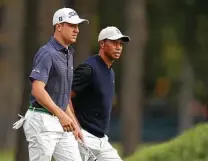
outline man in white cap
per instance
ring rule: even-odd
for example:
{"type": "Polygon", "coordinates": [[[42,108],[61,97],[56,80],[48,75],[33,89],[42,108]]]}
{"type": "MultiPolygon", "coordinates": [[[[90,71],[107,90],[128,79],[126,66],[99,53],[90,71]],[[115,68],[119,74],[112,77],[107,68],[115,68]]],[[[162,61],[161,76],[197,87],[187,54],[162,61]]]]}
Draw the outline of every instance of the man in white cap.
{"type": "MultiPolygon", "coordinates": [[[[110,116],[112,107],[112,103],[114,95],[115,81],[115,77],[112,65],[114,61],[120,58],[122,51],[124,42],[129,42],[130,38],[122,34],[119,29],[113,26],[103,28],[100,33],[98,38],[99,48],[99,53],[96,55],[91,57],[82,64],[75,69],[74,74],[72,86],[72,90],[71,94],[74,112],[81,126],[85,144],[94,154],[97,158],[97,160],[104,161],[122,161],[118,154],[116,150],[112,147],[108,140],[107,133],[110,120],[110,116]]],[[[82,158],[85,161],[89,160],[89,156],[85,149],[80,146],[80,150],[82,158]]]]}
{"type": "MultiPolygon", "coordinates": [[[[81,161],[80,151],[79,153],[77,138],[82,139],[82,135],[79,127],[69,105],[70,100],[69,99],[73,76],[73,51],[71,44],[76,42],[79,31],[78,25],[83,22],[90,23],[85,19],[81,19],[73,9],[69,8],[62,8],[55,12],[53,18],[54,34],[46,44],[39,49],[34,58],[32,71],[29,77],[32,83],[32,88],[29,108],[25,116],[25,121],[23,125],[26,138],[28,142],[29,158],[30,161],[51,161],[52,155],[56,161],[81,161]]],[[[22,123],[18,122],[14,125],[14,129],[20,128],[22,123]]]]}

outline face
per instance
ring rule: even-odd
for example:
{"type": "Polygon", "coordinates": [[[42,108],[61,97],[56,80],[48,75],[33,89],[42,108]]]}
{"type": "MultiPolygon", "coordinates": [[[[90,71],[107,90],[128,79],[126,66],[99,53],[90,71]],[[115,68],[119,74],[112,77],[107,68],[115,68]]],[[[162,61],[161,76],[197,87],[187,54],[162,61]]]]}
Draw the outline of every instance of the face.
{"type": "Polygon", "coordinates": [[[60,35],[63,40],[66,44],[70,44],[75,43],[79,32],[79,29],[78,24],[60,23],[62,24],[58,24],[57,27],[57,29],[60,33],[60,35]]]}
{"type": "Polygon", "coordinates": [[[114,61],[112,60],[116,60],[120,58],[123,48],[123,41],[119,39],[120,40],[105,40],[101,42],[100,43],[101,48],[103,49],[104,53],[106,56],[107,57],[111,60],[114,61]]]}

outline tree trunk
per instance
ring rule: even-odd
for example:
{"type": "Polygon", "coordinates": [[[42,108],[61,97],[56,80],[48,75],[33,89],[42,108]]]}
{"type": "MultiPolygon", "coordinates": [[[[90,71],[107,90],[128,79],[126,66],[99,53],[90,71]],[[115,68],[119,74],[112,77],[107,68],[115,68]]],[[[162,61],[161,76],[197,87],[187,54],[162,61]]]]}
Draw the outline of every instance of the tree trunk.
{"type": "Polygon", "coordinates": [[[127,35],[129,35],[132,41],[126,46],[126,51],[123,55],[122,60],[122,69],[121,88],[122,86],[121,93],[121,104],[122,126],[122,142],[124,149],[124,156],[128,156],[134,152],[139,142],[141,142],[142,132],[142,115],[143,83],[143,67],[145,47],[147,35],[146,18],[146,9],[145,0],[129,0],[126,13],[126,23],[128,24],[127,29],[127,35]]]}
{"type": "Polygon", "coordinates": [[[92,55],[92,44],[97,41],[98,32],[97,29],[98,26],[97,23],[98,22],[96,18],[97,8],[97,0],[84,1],[82,0],[76,0],[74,6],[75,4],[74,8],[78,13],[80,16],[81,17],[88,19],[90,22],[90,24],[81,24],[80,27],[80,32],[78,36],[77,42],[75,46],[75,66],[83,62],[91,55],[92,55]]]}
{"type": "Polygon", "coordinates": [[[193,123],[192,107],[191,104],[193,100],[193,91],[194,79],[193,70],[188,58],[186,57],[184,57],[183,63],[182,67],[183,66],[181,74],[181,80],[180,78],[181,84],[179,103],[179,131],[182,132],[187,129],[191,127],[193,123]]]}
{"type": "Polygon", "coordinates": [[[62,7],[68,7],[74,9],[74,1],[76,0],[61,0],[61,3],[62,7]]]}
{"type": "MultiPolygon", "coordinates": [[[[40,1],[37,0],[33,1],[29,1],[25,0],[26,8],[25,6],[26,11],[25,16],[26,14],[25,23],[24,43],[23,47],[24,49],[23,74],[24,72],[23,79],[24,89],[22,101],[22,104],[20,108],[20,113],[23,114],[27,111],[29,103],[29,96],[31,87],[29,83],[28,77],[31,71],[32,63],[32,59],[37,50],[38,46],[37,38],[38,24],[39,21],[37,17],[38,14],[39,4],[40,1]]],[[[20,130],[18,130],[16,152],[16,161],[28,161],[28,154],[27,145],[23,131],[23,128],[20,128],[20,130]]]]}
{"type": "Polygon", "coordinates": [[[40,46],[48,41],[51,35],[52,36],[53,34],[53,28],[52,19],[55,12],[60,8],[61,8],[61,4],[60,0],[52,0],[54,1],[48,0],[44,0],[40,1],[38,16],[38,38],[39,46],[40,46]]]}
{"type": "Polygon", "coordinates": [[[179,131],[182,132],[187,129],[191,127],[193,124],[193,117],[192,108],[191,104],[194,98],[194,77],[193,64],[191,64],[191,60],[196,56],[196,44],[197,46],[196,37],[196,14],[195,1],[190,1],[190,4],[187,0],[184,11],[186,17],[185,21],[184,34],[184,39],[185,52],[183,60],[183,66],[181,74],[181,80],[180,78],[181,84],[179,103],[179,131]]]}
{"type": "Polygon", "coordinates": [[[4,6],[4,10],[3,14],[5,18],[2,24],[1,33],[1,38],[3,49],[4,62],[2,66],[3,70],[1,71],[1,75],[0,88],[2,92],[0,94],[1,99],[0,102],[1,107],[0,120],[1,124],[0,125],[1,130],[0,145],[5,146],[2,148],[13,148],[15,141],[14,139],[15,133],[12,129],[12,125],[14,120],[16,119],[17,109],[16,107],[20,105],[18,103],[21,98],[20,96],[22,89],[21,78],[22,74],[22,70],[21,66],[22,58],[21,54],[22,52],[22,39],[24,15],[24,0],[19,1],[9,1],[5,2],[4,6]]]}

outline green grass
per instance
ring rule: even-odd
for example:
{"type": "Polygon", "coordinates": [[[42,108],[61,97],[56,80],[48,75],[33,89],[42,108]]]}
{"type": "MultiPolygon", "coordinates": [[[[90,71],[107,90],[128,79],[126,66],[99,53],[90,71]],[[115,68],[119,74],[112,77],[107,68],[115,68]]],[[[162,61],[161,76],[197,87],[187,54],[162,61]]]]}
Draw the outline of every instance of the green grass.
{"type": "MultiPolygon", "coordinates": [[[[14,161],[14,151],[10,150],[0,150],[0,161],[14,161]]],[[[119,155],[122,156],[122,153],[123,149],[120,143],[112,143],[112,146],[116,149],[117,149],[119,155]]],[[[146,147],[147,145],[146,144],[143,146],[141,147],[146,147]]]]}
{"type": "Polygon", "coordinates": [[[122,151],[123,151],[122,147],[120,143],[112,143],[112,145],[117,151],[120,156],[122,155],[122,151]]]}
{"type": "MultiPolygon", "coordinates": [[[[0,150],[0,161],[14,161],[14,152],[10,150],[0,150]]],[[[122,152],[122,149],[120,144],[118,143],[113,143],[113,147],[117,149],[119,154],[123,153],[122,152]]]]}
{"type": "MultiPolygon", "coordinates": [[[[112,145],[117,151],[120,157],[121,156],[122,157],[123,148],[121,144],[122,143],[112,143],[112,145]]],[[[137,148],[136,152],[137,151],[142,150],[144,148],[152,146],[150,145],[155,145],[155,143],[145,143],[141,145],[137,148]]]]}
{"type": "Polygon", "coordinates": [[[201,124],[185,132],[181,135],[171,140],[161,144],[159,144],[144,148],[140,150],[133,155],[126,159],[124,160],[127,161],[178,161],[208,161],[208,124],[201,124]]]}
{"type": "Polygon", "coordinates": [[[3,150],[1,151],[0,152],[0,161],[14,161],[14,153],[12,151],[8,150],[8,151],[3,150]]]}

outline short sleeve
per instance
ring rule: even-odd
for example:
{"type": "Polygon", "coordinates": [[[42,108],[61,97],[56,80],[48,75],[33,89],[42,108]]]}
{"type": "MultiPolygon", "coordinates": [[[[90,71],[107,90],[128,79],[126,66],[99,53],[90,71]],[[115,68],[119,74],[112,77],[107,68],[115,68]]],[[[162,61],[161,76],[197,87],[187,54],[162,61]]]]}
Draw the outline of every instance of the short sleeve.
{"type": "Polygon", "coordinates": [[[72,87],[72,91],[76,93],[77,94],[83,90],[91,83],[93,74],[91,73],[93,73],[92,68],[90,65],[86,64],[82,64],[80,65],[75,69],[73,79],[72,87]]]}
{"type": "Polygon", "coordinates": [[[29,77],[30,80],[32,81],[37,80],[41,81],[45,83],[47,83],[49,76],[50,70],[52,66],[52,58],[50,54],[51,53],[45,52],[41,52],[43,53],[37,53],[37,54],[34,59],[32,71],[29,77]]]}

